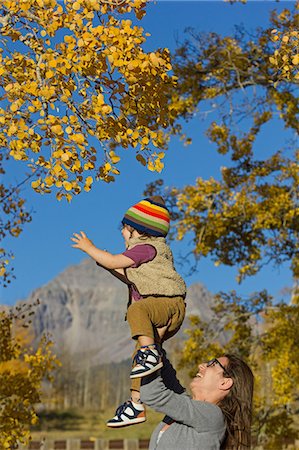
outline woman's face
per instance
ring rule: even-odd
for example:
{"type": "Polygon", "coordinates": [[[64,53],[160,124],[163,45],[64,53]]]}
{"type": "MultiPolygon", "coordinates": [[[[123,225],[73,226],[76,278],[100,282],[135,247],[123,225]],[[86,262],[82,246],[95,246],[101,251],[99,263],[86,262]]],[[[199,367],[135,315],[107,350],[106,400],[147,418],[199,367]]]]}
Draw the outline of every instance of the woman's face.
{"type": "Polygon", "coordinates": [[[217,398],[219,394],[219,401],[222,397],[221,394],[227,381],[231,379],[225,377],[224,371],[221,365],[224,367],[227,367],[229,362],[228,358],[224,356],[217,358],[213,364],[208,366],[208,363],[203,363],[198,366],[198,371],[195,377],[190,384],[190,388],[192,392],[192,396],[194,400],[208,401],[212,403],[217,403],[217,398]]]}

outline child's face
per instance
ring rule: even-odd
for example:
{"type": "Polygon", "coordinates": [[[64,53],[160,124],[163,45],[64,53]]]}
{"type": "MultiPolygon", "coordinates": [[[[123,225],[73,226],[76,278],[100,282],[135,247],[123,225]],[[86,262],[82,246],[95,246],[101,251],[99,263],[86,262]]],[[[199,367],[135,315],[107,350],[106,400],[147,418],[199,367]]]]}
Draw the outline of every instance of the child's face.
{"type": "Polygon", "coordinates": [[[121,231],[121,232],[126,244],[128,244],[128,242],[130,238],[132,233],[131,230],[128,229],[126,225],[124,225],[121,231]]]}

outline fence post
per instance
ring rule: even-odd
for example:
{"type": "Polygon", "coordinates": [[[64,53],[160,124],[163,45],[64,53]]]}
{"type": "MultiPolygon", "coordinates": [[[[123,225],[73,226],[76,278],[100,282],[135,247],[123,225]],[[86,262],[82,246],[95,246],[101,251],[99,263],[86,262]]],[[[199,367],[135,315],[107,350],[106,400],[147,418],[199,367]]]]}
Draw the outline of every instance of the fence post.
{"type": "Polygon", "coordinates": [[[139,450],[139,440],[137,439],[125,439],[124,442],[124,450],[139,450]]]}
{"type": "Polygon", "coordinates": [[[106,439],[96,439],[94,444],[94,450],[109,450],[109,441],[106,439]]]}
{"type": "Polygon", "coordinates": [[[46,439],[42,441],[40,449],[41,448],[43,450],[54,450],[54,440],[50,440],[46,439]]]}
{"type": "Polygon", "coordinates": [[[80,450],[81,444],[81,443],[80,439],[67,439],[66,442],[66,450],[80,450]]]}

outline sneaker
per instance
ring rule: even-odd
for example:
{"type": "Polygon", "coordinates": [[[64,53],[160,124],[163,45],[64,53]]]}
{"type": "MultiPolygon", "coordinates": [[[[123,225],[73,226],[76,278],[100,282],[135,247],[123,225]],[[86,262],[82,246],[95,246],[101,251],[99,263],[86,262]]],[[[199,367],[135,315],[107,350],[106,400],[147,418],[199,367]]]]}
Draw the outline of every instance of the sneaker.
{"type": "Polygon", "coordinates": [[[145,409],[142,404],[133,403],[130,399],[123,404],[117,408],[115,416],[105,424],[109,427],[122,427],[137,424],[146,421],[145,409]]]}
{"type": "Polygon", "coordinates": [[[151,348],[147,347],[143,347],[138,350],[134,358],[134,363],[136,360],[136,365],[132,369],[130,376],[131,379],[136,378],[140,378],[150,374],[160,369],[163,365],[162,359],[160,354],[157,349],[152,345],[151,348]]]}

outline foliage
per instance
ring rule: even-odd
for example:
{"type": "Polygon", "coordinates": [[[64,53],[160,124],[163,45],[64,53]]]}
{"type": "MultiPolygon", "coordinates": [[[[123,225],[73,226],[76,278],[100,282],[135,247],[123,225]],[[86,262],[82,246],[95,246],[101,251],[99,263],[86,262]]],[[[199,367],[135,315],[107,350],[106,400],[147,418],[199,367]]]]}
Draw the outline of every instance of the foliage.
{"type": "MultiPolygon", "coordinates": [[[[83,190],[90,191],[94,178],[111,183],[119,173],[117,165],[120,160],[121,149],[133,149],[139,162],[151,171],[161,171],[164,165],[162,161],[167,144],[167,137],[163,132],[170,124],[172,115],[169,110],[167,93],[176,80],[167,73],[171,70],[169,53],[166,48],[146,53],[142,48],[148,36],[140,26],[134,25],[132,18],[134,14],[140,20],[145,13],[145,0],[112,1],[108,0],[65,0],[62,4],[56,0],[3,0],[0,6],[0,31],[1,35],[0,64],[0,141],[4,156],[1,162],[2,175],[6,170],[4,164],[11,159],[27,164],[29,172],[25,178],[31,178],[31,185],[37,193],[49,193],[54,190],[58,200],[65,198],[69,201],[83,190]]],[[[30,214],[24,212],[24,198],[13,199],[19,195],[15,186],[8,187],[4,180],[0,190],[4,214],[14,218],[0,224],[3,232],[18,235],[24,223],[30,219],[30,214]]],[[[1,270],[3,276],[7,275],[5,261],[1,270]]]]}
{"type": "Polygon", "coordinates": [[[274,305],[272,300],[265,291],[255,294],[244,300],[234,292],[228,294],[222,293],[217,296],[212,307],[213,315],[211,321],[205,322],[198,317],[190,317],[190,323],[191,327],[187,332],[189,336],[185,344],[180,364],[190,369],[190,375],[194,376],[197,370],[196,364],[226,353],[232,353],[237,354],[249,363],[254,370],[256,383],[255,390],[254,434],[260,444],[267,449],[281,448],[282,440],[287,438],[292,439],[299,437],[294,426],[298,397],[297,387],[299,383],[299,332],[298,327],[289,325],[299,320],[299,306],[298,301],[288,305],[284,304],[274,305]]]}
{"type": "Polygon", "coordinates": [[[0,439],[0,448],[5,449],[15,448],[18,442],[28,444],[30,437],[29,426],[37,422],[35,406],[40,401],[41,393],[41,383],[45,379],[52,380],[50,375],[58,363],[56,357],[51,351],[51,342],[45,335],[41,340],[35,350],[30,346],[31,338],[27,331],[30,321],[30,317],[33,313],[32,306],[24,304],[10,311],[0,311],[0,318],[0,439]]]}
{"type": "MultiPolygon", "coordinates": [[[[299,277],[299,245],[298,241],[299,219],[298,197],[299,173],[298,169],[299,151],[296,147],[298,140],[298,123],[299,101],[296,90],[299,82],[298,37],[298,3],[293,12],[286,10],[279,14],[273,13],[271,26],[267,29],[257,31],[255,35],[249,35],[242,29],[237,30],[235,36],[222,37],[215,33],[205,35],[189,30],[190,38],[176,51],[173,61],[174,72],[178,79],[178,83],[172,95],[172,103],[180,118],[191,119],[196,113],[208,121],[210,109],[213,119],[207,128],[207,135],[220,154],[225,155],[227,166],[222,168],[218,179],[212,178],[206,180],[199,177],[194,184],[170,191],[170,199],[176,203],[176,235],[179,240],[189,233],[193,236],[193,252],[196,258],[211,255],[216,265],[222,264],[239,267],[239,282],[246,276],[256,274],[264,264],[271,263],[279,266],[285,261],[290,262],[294,277],[299,277]],[[285,148],[269,148],[266,143],[268,126],[285,126],[285,148]]],[[[172,132],[182,134],[182,123],[176,123],[172,132]]]]}
{"type": "MultiPolygon", "coordinates": [[[[14,237],[18,237],[22,230],[23,224],[30,222],[32,218],[30,212],[26,210],[25,201],[20,195],[20,186],[11,189],[3,183],[0,183],[0,193],[1,205],[3,213],[0,218],[0,238],[4,239],[6,235],[10,235],[14,237]]],[[[3,277],[5,288],[11,280],[13,269],[10,270],[10,277],[8,276],[7,267],[10,258],[14,258],[12,254],[4,248],[0,248],[0,277],[3,277]]],[[[0,173],[3,174],[3,170],[0,163],[0,173]]],[[[0,161],[3,156],[4,155],[0,155],[0,161]]]]}

